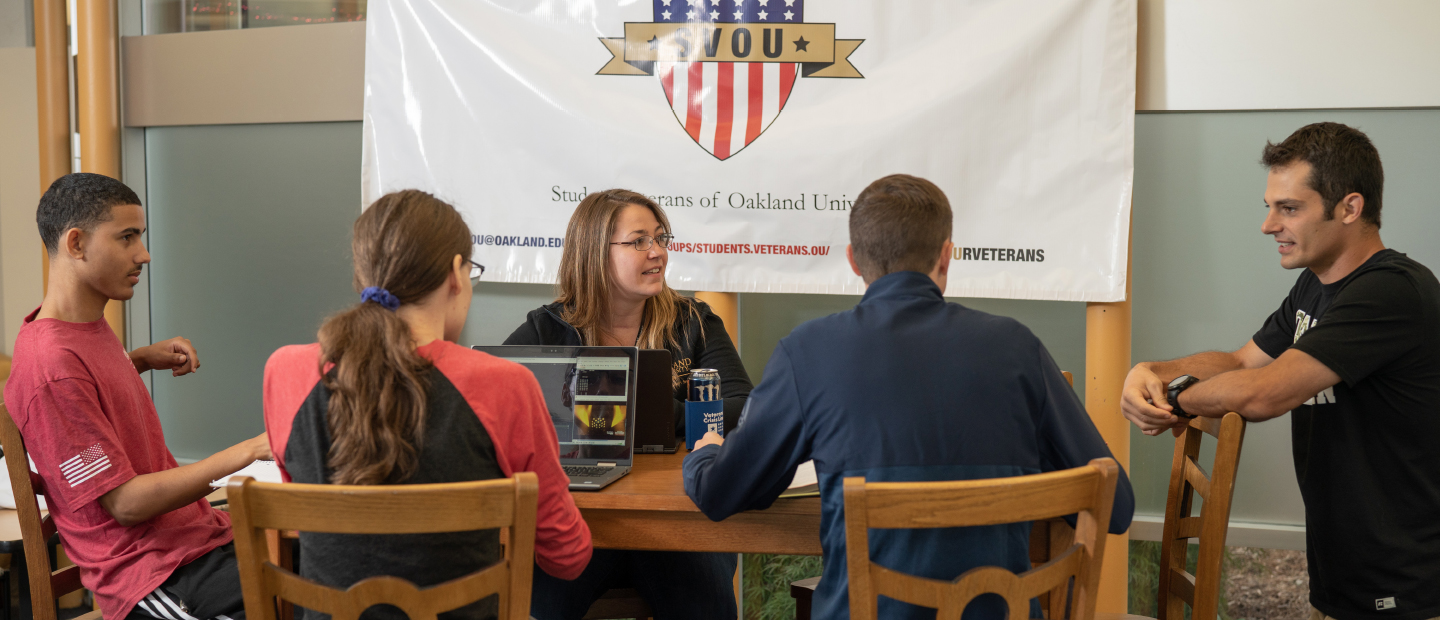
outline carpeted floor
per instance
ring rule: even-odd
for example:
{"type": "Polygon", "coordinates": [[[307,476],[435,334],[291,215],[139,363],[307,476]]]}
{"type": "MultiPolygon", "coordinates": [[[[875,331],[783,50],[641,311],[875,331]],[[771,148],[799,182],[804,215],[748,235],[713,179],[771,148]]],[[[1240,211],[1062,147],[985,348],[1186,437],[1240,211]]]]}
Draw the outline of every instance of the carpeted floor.
{"type": "Polygon", "coordinates": [[[1308,578],[1305,552],[1299,551],[1236,547],[1231,549],[1228,577],[1225,587],[1228,601],[1227,617],[1237,620],[1307,620],[1310,612],[1308,601],[1308,578]]]}

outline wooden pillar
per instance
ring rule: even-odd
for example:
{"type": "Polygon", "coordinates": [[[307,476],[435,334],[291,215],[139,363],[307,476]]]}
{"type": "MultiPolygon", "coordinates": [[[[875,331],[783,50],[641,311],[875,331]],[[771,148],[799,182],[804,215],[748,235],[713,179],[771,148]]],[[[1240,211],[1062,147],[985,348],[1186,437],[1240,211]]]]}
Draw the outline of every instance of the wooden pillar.
{"type": "MultiPolygon", "coordinates": [[[[1130,463],[1130,427],[1120,410],[1120,397],[1124,379],[1130,368],[1131,350],[1131,286],[1130,251],[1127,246],[1125,299],[1119,302],[1107,303],[1088,303],[1086,310],[1086,406],[1089,414],[1121,466],[1128,472],[1130,463]]],[[[1109,535],[1106,546],[1096,609],[1097,613],[1126,613],[1128,604],[1128,534],[1109,535]]]]}
{"type": "MultiPolygon", "coordinates": [[[[118,0],[77,0],[77,122],[80,139],[81,170],[117,178],[121,177],[120,158],[120,121],[118,91],[118,0]]],[[[125,315],[123,302],[112,300],[105,308],[105,318],[123,344],[125,340],[125,315]]]]}
{"type": "MultiPolygon", "coordinates": [[[[1120,411],[1120,397],[1125,377],[1131,366],[1133,251],[1133,202],[1127,246],[1125,297],[1120,303],[1087,303],[1086,332],[1086,404],[1089,414],[1121,466],[1130,473],[1130,426],[1120,411]]],[[[1111,535],[1107,542],[1096,611],[1104,613],[1128,613],[1128,579],[1129,539],[1127,535],[1111,535]]],[[[1152,39],[1151,28],[1157,24],[1151,13],[1158,9],[1149,2],[1137,2],[1136,63],[1136,109],[1141,109],[1140,94],[1145,91],[1147,75],[1153,73],[1156,57],[1151,49],[1159,39],[1152,39]]]]}
{"type": "MultiPolygon", "coordinates": [[[[69,92],[69,57],[65,0],[34,0],[34,30],[36,53],[40,189],[42,193],[58,178],[71,171],[70,97],[69,92]]],[[[48,286],[48,254],[42,244],[42,286],[48,286]]]]}
{"type": "MultiPolygon", "coordinates": [[[[740,345],[740,329],[738,311],[738,293],[710,292],[696,292],[695,297],[709,305],[712,311],[724,321],[727,332],[738,351],[740,345]]],[[[740,617],[745,617],[743,603],[743,554],[737,565],[737,570],[732,584],[740,617]]]]}
{"type": "Polygon", "coordinates": [[[727,332],[738,350],[740,346],[740,329],[738,311],[738,293],[710,292],[696,292],[695,297],[709,305],[714,313],[724,321],[727,332]]]}

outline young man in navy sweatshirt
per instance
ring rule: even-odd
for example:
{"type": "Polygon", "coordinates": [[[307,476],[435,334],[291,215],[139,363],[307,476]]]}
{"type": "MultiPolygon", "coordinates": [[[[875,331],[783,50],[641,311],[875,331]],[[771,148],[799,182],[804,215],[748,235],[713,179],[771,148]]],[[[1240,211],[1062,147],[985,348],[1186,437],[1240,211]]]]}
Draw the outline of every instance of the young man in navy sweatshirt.
{"type": "MultiPolygon", "coordinates": [[[[740,426],[723,440],[710,432],[684,460],[685,491],[706,515],[717,521],[742,511],[766,508],[785,490],[799,464],[814,459],[821,494],[824,572],[813,602],[814,618],[849,617],[842,484],[845,476],[863,476],[869,481],[939,481],[1018,476],[1081,466],[1095,458],[1113,456],[1041,341],[1019,322],[967,308],[943,299],[951,253],[952,213],[947,199],[934,183],[907,175],[890,175],[871,184],[857,198],[850,214],[849,261],[868,289],[856,308],[803,324],[779,343],[741,416],[740,426]]],[[[872,531],[871,560],[910,574],[949,580],[976,566],[999,565],[1019,573],[1029,569],[1029,523],[968,528],[872,531]]],[[[1121,471],[1109,532],[1124,533],[1132,518],[1134,502],[1129,480],[1121,471]]],[[[881,618],[934,618],[934,611],[885,598],[880,601],[881,618]]],[[[1005,618],[1006,610],[999,597],[982,597],[967,609],[964,619],[1005,618]]]]}

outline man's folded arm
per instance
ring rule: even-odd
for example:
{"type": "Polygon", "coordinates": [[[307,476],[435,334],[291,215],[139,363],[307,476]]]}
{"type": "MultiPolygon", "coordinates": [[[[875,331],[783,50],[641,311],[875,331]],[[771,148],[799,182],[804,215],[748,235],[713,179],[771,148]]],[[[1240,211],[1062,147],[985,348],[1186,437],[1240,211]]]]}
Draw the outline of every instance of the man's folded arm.
{"type": "Polygon", "coordinates": [[[1220,417],[1231,411],[1237,412],[1251,422],[1264,421],[1287,413],[1321,391],[1340,382],[1340,376],[1310,355],[1293,347],[1279,356],[1274,363],[1253,370],[1245,369],[1224,373],[1196,384],[1180,394],[1179,402],[1192,415],[1220,417]]]}
{"type": "Polygon", "coordinates": [[[1409,279],[1398,273],[1379,272],[1360,279],[1340,292],[1318,324],[1307,329],[1292,346],[1278,355],[1274,363],[1260,368],[1223,374],[1197,384],[1180,395],[1181,405],[1196,415],[1220,416],[1234,410],[1250,421],[1263,421],[1285,414],[1341,381],[1353,385],[1412,351],[1419,342],[1411,335],[1428,327],[1419,293],[1409,279]]]}
{"type": "Polygon", "coordinates": [[[716,521],[746,510],[766,508],[787,488],[799,464],[809,459],[810,447],[803,434],[801,410],[792,367],[782,341],[767,365],[765,380],[751,393],[741,425],[726,437],[723,445],[704,447],[686,456],[683,470],[686,493],[705,515],[716,521]]]}

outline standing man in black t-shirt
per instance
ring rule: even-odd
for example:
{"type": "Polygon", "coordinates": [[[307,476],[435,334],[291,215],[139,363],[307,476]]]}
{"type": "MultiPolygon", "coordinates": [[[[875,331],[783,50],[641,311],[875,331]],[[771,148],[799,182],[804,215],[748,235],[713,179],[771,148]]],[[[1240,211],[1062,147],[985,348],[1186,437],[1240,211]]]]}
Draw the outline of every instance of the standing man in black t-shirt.
{"type": "Polygon", "coordinates": [[[1283,268],[1305,268],[1286,299],[1247,344],[1236,352],[1204,352],[1174,361],[1138,363],[1127,376],[1122,399],[1123,414],[1150,436],[1184,424],[1186,415],[1219,416],[1234,410],[1252,421],[1264,421],[1291,412],[1293,456],[1305,507],[1312,620],[1385,618],[1400,620],[1440,619],[1440,458],[1435,457],[1440,438],[1440,284],[1429,269],[1401,253],[1385,248],[1379,235],[1383,172],[1378,152],[1364,133],[1338,123],[1318,123],[1301,128],[1278,145],[1266,143],[1261,162],[1270,169],[1264,198],[1269,210],[1261,230],[1277,240],[1283,268]]]}

